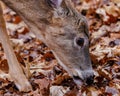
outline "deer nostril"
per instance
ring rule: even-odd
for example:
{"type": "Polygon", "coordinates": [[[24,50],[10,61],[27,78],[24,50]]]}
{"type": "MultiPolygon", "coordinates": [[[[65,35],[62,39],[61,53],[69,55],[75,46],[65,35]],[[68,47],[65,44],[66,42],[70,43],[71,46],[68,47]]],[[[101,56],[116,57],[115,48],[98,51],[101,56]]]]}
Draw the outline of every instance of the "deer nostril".
{"type": "Polygon", "coordinates": [[[94,75],[89,77],[86,79],[87,86],[88,85],[89,85],[93,84],[94,80],[94,75]]]}

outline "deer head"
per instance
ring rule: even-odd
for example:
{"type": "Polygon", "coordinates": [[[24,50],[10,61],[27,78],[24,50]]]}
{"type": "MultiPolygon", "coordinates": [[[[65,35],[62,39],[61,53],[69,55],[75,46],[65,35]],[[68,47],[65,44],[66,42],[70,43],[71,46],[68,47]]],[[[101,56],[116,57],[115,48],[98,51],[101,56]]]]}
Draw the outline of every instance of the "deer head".
{"type": "Polygon", "coordinates": [[[72,0],[1,0],[5,3],[11,8],[17,12],[23,19],[30,29],[35,33],[38,38],[42,39],[43,42],[46,43],[47,46],[50,47],[58,61],[59,61],[59,64],[71,75],[77,84],[78,82],[82,80],[88,83],[89,84],[93,82],[93,71],[90,57],[89,52],[89,38],[88,27],[86,19],[81,14],[76,11],[72,2],[70,1],[72,0]]]}

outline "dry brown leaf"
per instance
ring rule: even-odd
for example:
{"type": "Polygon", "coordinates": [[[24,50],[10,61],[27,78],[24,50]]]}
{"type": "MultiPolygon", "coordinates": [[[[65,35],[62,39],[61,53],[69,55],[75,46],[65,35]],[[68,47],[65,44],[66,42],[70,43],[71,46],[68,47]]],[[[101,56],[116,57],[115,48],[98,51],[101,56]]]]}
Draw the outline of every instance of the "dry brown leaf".
{"type": "Polygon", "coordinates": [[[111,3],[109,3],[109,6],[104,6],[106,13],[113,16],[114,17],[116,17],[120,15],[120,10],[115,4],[111,3]]]}
{"type": "Polygon", "coordinates": [[[13,23],[16,24],[20,23],[22,20],[20,17],[21,16],[15,16],[13,19],[13,23]]]}
{"type": "Polygon", "coordinates": [[[5,71],[3,72],[8,73],[9,69],[7,60],[5,59],[1,61],[0,64],[0,70],[5,71]]]}
{"type": "Polygon", "coordinates": [[[42,96],[49,96],[50,92],[49,88],[50,86],[50,80],[46,79],[48,78],[45,78],[41,79],[35,79],[35,81],[34,82],[38,84],[40,89],[40,94],[41,92],[42,96]]]}
{"type": "Polygon", "coordinates": [[[62,83],[63,81],[71,78],[68,74],[69,73],[65,73],[63,74],[61,76],[61,74],[56,77],[56,78],[52,83],[56,85],[58,85],[62,83]]]}
{"type": "Polygon", "coordinates": [[[65,88],[62,86],[51,86],[50,89],[50,96],[64,96],[64,95],[68,90],[69,92],[69,88],[65,88]]]}
{"type": "Polygon", "coordinates": [[[100,76],[102,76],[107,79],[110,80],[112,80],[112,74],[111,74],[108,72],[103,68],[99,66],[98,68],[98,72],[100,76]]]}
{"type": "Polygon", "coordinates": [[[105,89],[106,94],[107,93],[111,93],[112,95],[119,96],[120,93],[119,90],[113,87],[108,87],[108,85],[105,89]]]}

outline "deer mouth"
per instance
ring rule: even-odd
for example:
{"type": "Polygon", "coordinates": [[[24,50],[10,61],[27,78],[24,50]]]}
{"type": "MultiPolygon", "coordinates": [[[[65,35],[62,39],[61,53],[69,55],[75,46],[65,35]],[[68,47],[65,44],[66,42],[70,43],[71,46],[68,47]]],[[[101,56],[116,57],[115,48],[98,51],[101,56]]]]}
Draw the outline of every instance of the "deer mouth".
{"type": "Polygon", "coordinates": [[[74,81],[77,85],[79,87],[83,85],[84,80],[82,79],[78,76],[73,76],[73,79],[74,81]]]}
{"type": "Polygon", "coordinates": [[[78,71],[77,69],[77,74],[73,74],[73,76],[72,76],[75,83],[79,86],[84,85],[82,84],[88,85],[92,85],[94,82],[94,74],[93,70],[92,70],[78,71]]]}

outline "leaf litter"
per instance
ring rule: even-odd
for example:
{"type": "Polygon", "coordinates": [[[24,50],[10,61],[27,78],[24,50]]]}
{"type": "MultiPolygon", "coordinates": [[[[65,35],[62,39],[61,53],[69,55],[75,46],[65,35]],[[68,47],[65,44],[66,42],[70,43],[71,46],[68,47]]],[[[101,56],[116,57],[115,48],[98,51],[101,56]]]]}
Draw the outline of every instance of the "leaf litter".
{"type": "Polygon", "coordinates": [[[27,63],[30,67],[30,77],[29,81],[30,81],[33,87],[33,91],[27,93],[19,92],[18,90],[11,79],[8,73],[9,70],[5,54],[1,44],[0,45],[0,96],[120,96],[120,1],[118,0],[81,0],[80,2],[76,3],[76,9],[83,14],[87,18],[89,26],[90,38],[90,52],[93,66],[95,75],[94,84],[93,84],[89,86],[84,85],[80,86],[79,90],[76,85],[66,71],[60,66],[59,66],[57,61],[49,48],[41,41],[37,39],[36,38],[30,31],[19,16],[14,12],[10,9],[5,6],[4,7],[4,17],[6,21],[8,33],[14,49],[20,63],[25,67],[27,63]]]}

